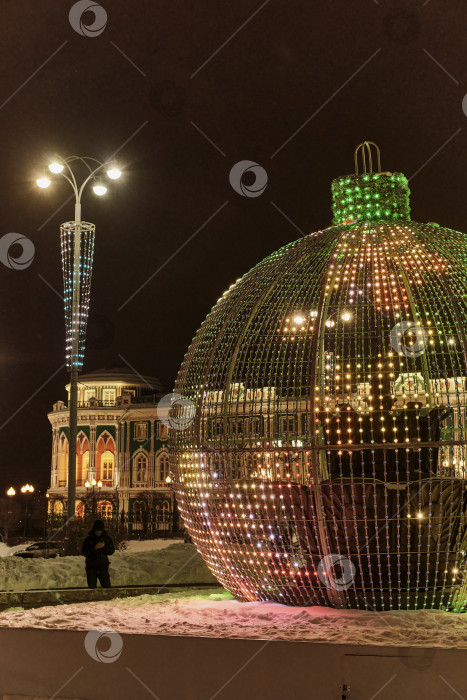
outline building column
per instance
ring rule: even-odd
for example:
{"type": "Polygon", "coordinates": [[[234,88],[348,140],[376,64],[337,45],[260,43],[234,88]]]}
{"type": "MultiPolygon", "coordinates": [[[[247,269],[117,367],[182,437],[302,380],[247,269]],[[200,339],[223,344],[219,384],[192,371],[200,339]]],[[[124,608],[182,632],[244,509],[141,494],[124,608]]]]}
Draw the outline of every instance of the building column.
{"type": "Polygon", "coordinates": [[[53,427],[52,432],[53,439],[52,442],[52,452],[51,475],[51,479],[50,483],[52,487],[57,487],[58,461],[58,448],[59,444],[58,435],[58,431],[56,427],[53,427]]]}
{"type": "Polygon", "coordinates": [[[96,426],[91,425],[90,428],[89,451],[89,472],[87,476],[89,480],[96,478],[96,426]]]}
{"type": "Polygon", "coordinates": [[[131,476],[130,471],[131,473],[130,456],[130,440],[131,422],[129,418],[126,422],[126,439],[127,437],[126,444],[125,457],[127,473],[128,478],[127,482],[127,486],[130,487],[131,485],[131,476]]]}

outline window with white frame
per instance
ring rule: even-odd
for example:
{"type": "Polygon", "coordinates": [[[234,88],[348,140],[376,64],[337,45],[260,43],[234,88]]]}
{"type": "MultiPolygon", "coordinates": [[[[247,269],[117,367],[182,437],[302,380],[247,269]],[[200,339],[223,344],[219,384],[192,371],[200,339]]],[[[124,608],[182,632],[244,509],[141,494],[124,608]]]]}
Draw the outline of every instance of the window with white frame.
{"type": "Polygon", "coordinates": [[[136,482],[146,482],[147,462],[147,457],[143,453],[139,453],[136,458],[136,471],[135,469],[136,482]]]}
{"type": "Polygon", "coordinates": [[[243,420],[241,419],[232,419],[230,422],[230,433],[233,435],[243,435],[243,420]]]}
{"type": "Polygon", "coordinates": [[[102,474],[101,478],[106,481],[113,480],[114,462],[114,454],[108,450],[102,453],[101,462],[101,474],[102,474]]]}
{"type": "Polygon", "coordinates": [[[133,504],[133,523],[142,524],[144,519],[145,507],[144,502],[140,501],[135,501],[133,504]]]}
{"type": "Polygon", "coordinates": [[[169,458],[167,453],[162,453],[159,458],[159,469],[160,481],[164,481],[169,475],[169,458]]]}
{"type": "Polygon", "coordinates": [[[97,388],[93,388],[89,389],[85,389],[84,392],[84,402],[87,403],[92,398],[97,398],[97,388]]]}
{"type": "Polygon", "coordinates": [[[296,421],[295,417],[285,416],[281,416],[280,421],[280,429],[282,434],[294,434],[296,431],[296,421]]]}
{"type": "Polygon", "coordinates": [[[168,522],[169,514],[169,505],[165,500],[162,504],[161,511],[161,519],[163,523],[164,523],[168,522]]]}
{"type": "Polygon", "coordinates": [[[116,398],[116,390],[114,389],[103,389],[102,392],[102,400],[104,404],[111,405],[115,404],[116,398]]]}

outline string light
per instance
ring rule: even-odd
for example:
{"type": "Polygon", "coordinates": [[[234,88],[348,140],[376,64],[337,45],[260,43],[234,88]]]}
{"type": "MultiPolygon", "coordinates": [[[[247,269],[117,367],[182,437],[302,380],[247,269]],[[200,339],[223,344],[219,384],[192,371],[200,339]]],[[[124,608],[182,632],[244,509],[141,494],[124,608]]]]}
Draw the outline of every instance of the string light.
{"type": "Polygon", "coordinates": [[[82,367],[84,359],[86,331],[89,311],[92,269],[94,252],[95,232],[95,225],[83,221],[80,225],[80,232],[81,252],[79,274],[79,303],[77,317],[72,319],[72,305],[74,262],[75,222],[62,224],[60,233],[61,243],[62,268],[64,283],[64,296],[66,339],[66,360],[68,369],[71,369],[73,339],[76,333],[78,337],[78,351],[74,364],[79,371],[82,367]]]}

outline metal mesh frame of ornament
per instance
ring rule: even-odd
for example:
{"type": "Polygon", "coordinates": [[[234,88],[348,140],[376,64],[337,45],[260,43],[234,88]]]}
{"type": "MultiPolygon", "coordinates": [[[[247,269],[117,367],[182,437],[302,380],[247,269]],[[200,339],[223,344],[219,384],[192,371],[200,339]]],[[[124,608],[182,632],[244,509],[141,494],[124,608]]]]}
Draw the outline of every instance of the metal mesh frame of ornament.
{"type": "MultiPolygon", "coordinates": [[[[78,370],[82,368],[84,359],[86,331],[89,313],[92,270],[95,239],[95,227],[93,223],[80,222],[80,241],[81,247],[80,262],[79,295],[78,352],[74,365],[78,370]]],[[[73,268],[75,235],[77,223],[72,221],[61,225],[60,231],[62,266],[64,286],[64,296],[66,339],[66,360],[68,369],[71,369],[73,334],[72,303],[73,299],[73,268]]]]}
{"type": "MultiPolygon", "coordinates": [[[[172,467],[179,506],[190,535],[215,577],[241,601],[272,600],[293,605],[326,605],[369,609],[440,608],[463,611],[467,601],[463,567],[467,547],[465,483],[466,411],[467,235],[438,226],[397,220],[365,219],[365,212],[344,224],[348,211],[337,214],[338,224],[298,240],[267,257],[225,292],[201,326],[185,357],[174,390],[195,405],[195,420],[184,429],[171,430],[172,467]]],[[[373,182],[377,192],[389,191],[388,173],[373,182]]]]}

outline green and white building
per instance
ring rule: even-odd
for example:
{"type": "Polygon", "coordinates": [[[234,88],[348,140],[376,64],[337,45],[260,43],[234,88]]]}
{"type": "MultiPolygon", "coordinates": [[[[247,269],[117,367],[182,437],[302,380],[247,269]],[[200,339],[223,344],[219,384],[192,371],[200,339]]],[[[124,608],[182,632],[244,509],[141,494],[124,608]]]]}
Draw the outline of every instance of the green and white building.
{"type": "MultiPolygon", "coordinates": [[[[174,496],[169,472],[168,441],[168,427],[158,418],[157,405],[161,396],[162,387],[156,378],[139,376],[123,367],[111,367],[80,375],[78,390],[78,428],[76,448],[76,515],[79,520],[89,513],[125,528],[129,533],[151,536],[171,532],[174,528],[174,496]]],[[[67,509],[67,490],[69,439],[69,408],[63,401],[57,401],[48,415],[52,428],[52,454],[50,487],[48,491],[50,520],[56,523],[64,520],[67,509]]]]}

